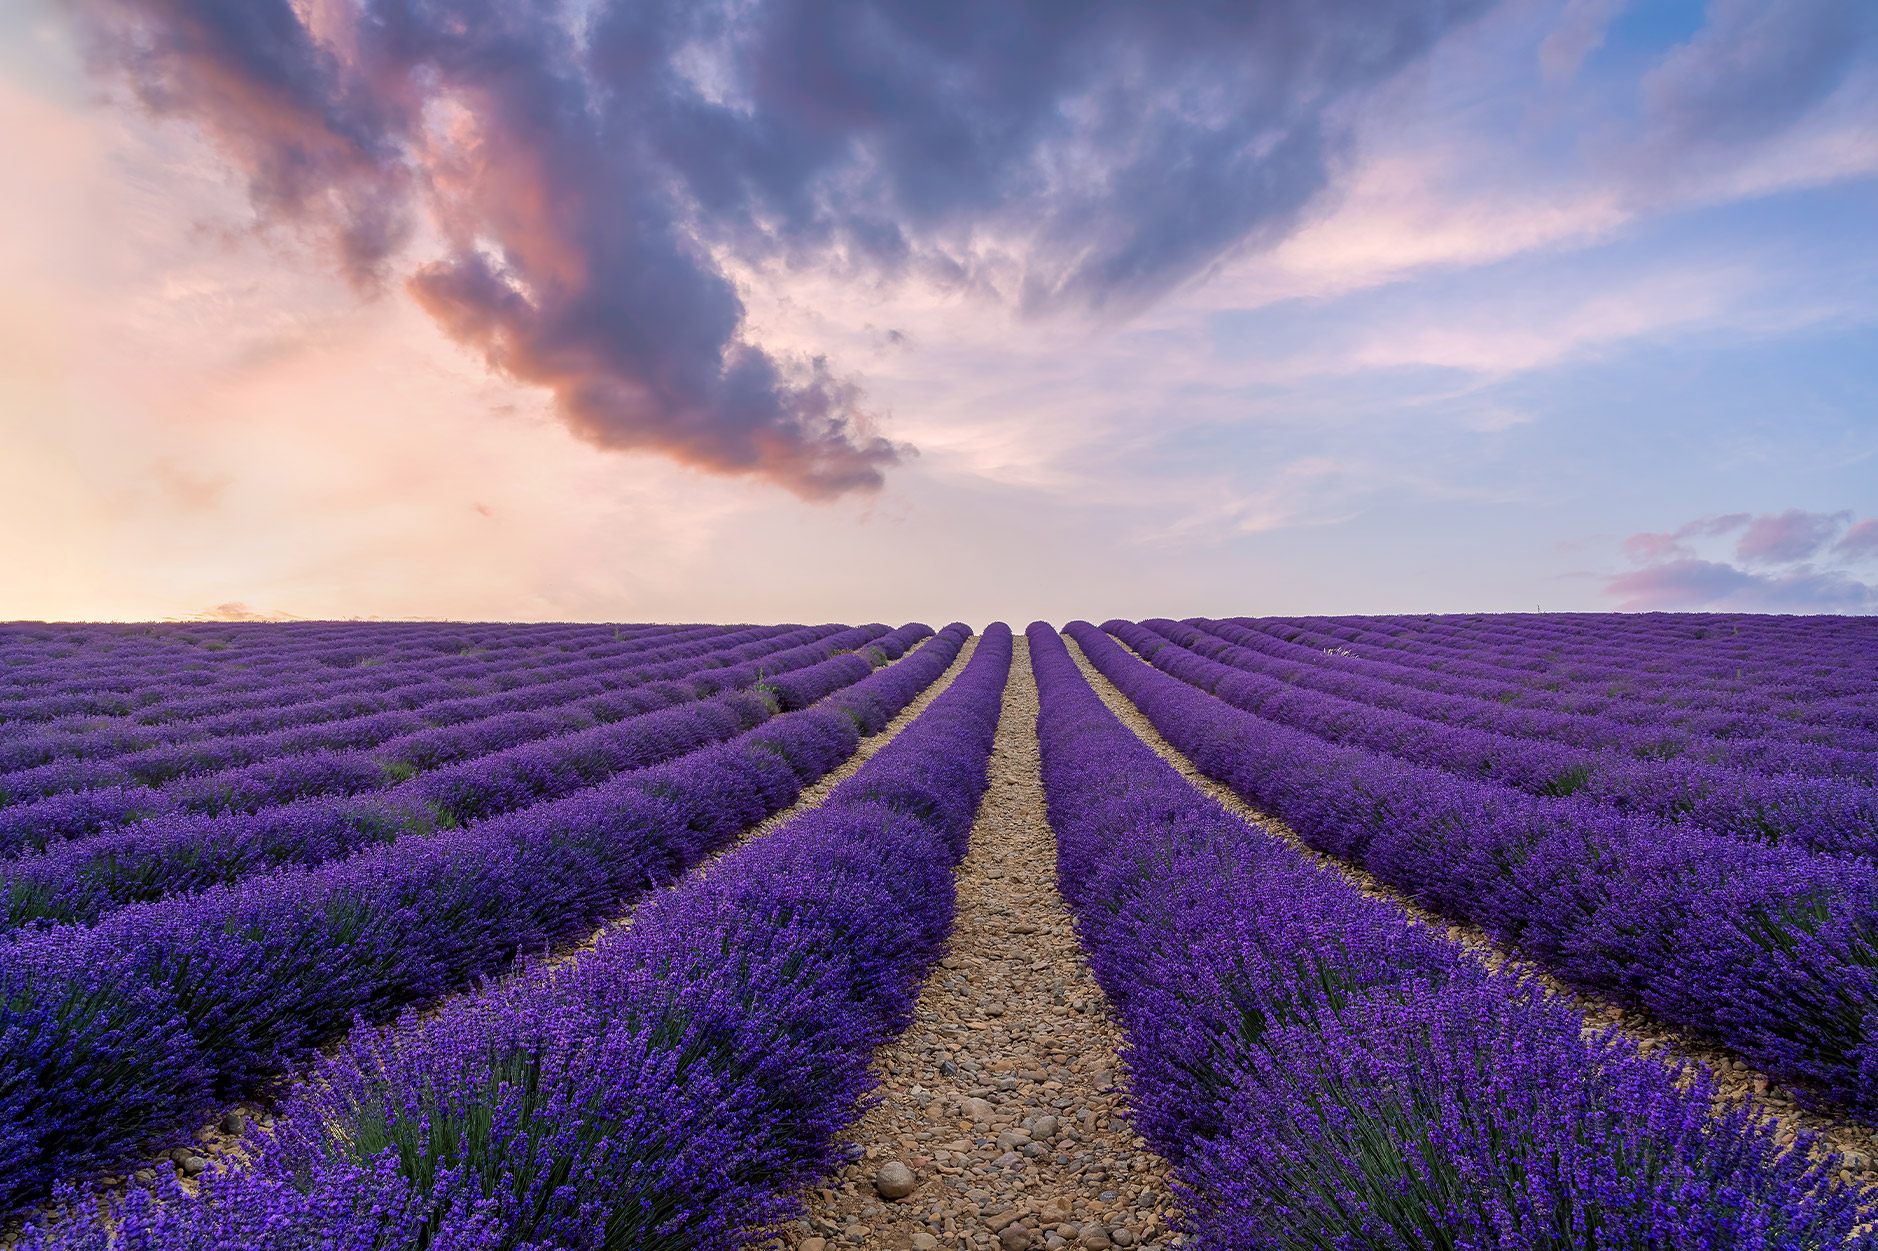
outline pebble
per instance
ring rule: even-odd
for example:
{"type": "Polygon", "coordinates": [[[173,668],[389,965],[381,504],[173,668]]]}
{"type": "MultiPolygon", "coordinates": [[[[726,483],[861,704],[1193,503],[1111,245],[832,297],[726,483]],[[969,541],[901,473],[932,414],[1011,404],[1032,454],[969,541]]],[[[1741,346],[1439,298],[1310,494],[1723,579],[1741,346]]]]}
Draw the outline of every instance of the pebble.
{"type": "Polygon", "coordinates": [[[882,1197],[889,1199],[898,1199],[910,1194],[917,1188],[918,1182],[912,1170],[902,1162],[894,1161],[886,1164],[877,1171],[874,1181],[875,1188],[882,1197]]]}

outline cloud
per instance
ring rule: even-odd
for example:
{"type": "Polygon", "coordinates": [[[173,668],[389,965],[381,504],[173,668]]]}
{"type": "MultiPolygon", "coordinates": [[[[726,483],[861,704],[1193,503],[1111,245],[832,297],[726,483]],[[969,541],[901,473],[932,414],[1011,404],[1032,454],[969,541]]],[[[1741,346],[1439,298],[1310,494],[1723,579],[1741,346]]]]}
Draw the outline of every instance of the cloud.
{"type": "Polygon", "coordinates": [[[1540,44],[1538,56],[1542,70],[1548,82],[1562,82],[1573,78],[1587,56],[1603,44],[1609,25],[1626,7],[1626,0],[1568,0],[1554,28],[1540,44]]]}
{"type": "Polygon", "coordinates": [[[1823,549],[1851,518],[1850,512],[1819,514],[1790,509],[1778,515],[1764,514],[1751,521],[1736,546],[1738,559],[1759,564],[1796,562],[1808,559],[1823,549]]]}
{"type": "Polygon", "coordinates": [[[1786,0],[1772,5],[1756,0],[1713,0],[1707,25],[1691,40],[1677,48],[1643,79],[1647,110],[1660,138],[1670,145],[1733,145],[1765,139],[1786,130],[1833,93],[1863,56],[1869,55],[1878,26],[1867,0],[1786,0]]]}
{"type": "Polygon", "coordinates": [[[1850,527],[1834,546],[1832,551],[1835,556],[1847,561],[1860,561],[1878,558],[1878,519],[1865,519],[1850,527]]]}
{"type": "Polygon", "coordinates": [[[241,601],[230,601],[177,620],[207,622],[269,622],[303,620],[293,614],[277,611],[271,612],[254,609],[241,601]]]}
{"type": "Polygon", "coordinates": [[[99,73],[127,85],[142,110],[198,125],[242,178],[261,226],[314,241],[361,292],[402,284],[443,329],[507,377],[548,389],[569,429],[596,446],[654,451],[715,473],[760,476],[813,500],[875,488],[907,452],[880,435],[860,388],[816,353],[781,353],[754,341],[724,257],[1001,292],[1037,316],[1071,308],[1125,316],[1236,252],[1281,240],[1330,181],[1348,137],[1341,102],[1391,76],[1493,0],[1295,0],[1258,6],[1061,4],[1051,0],[969,0],[940,7],[872,0],[623,0],[505,5],[486,0],[75,0],[99,73]]]}
{"type": "Polygon", "coordinates": [[[1693,38],[1671,50],[1641,81],[1642,113],[1613,151],[1635,189],[1647,197],[1668,192],[1711,197],[1749,195],[1791,184],[1830,180],[1871,169],[1870,110],[1878,58],[1878,9],[1863,0],[1711,0],[1705,25],[1693,38]]]}
{"type": "Polygon", "coordinates": [[[1867,584],[1843,569],[1814,563],[1822,554],[1837,558],[1834,565],[1878,553],[1878,519],[1866,519],[1846,530],[1851,512],[1815,513],[1791,508],[1779,514],[1730,514],[1697,519],[1670,533],[1635,533],[1622,543],[1623,551],[1639,568],[1606,578],[1604,590],[1625,610],[1711,607],[1762,611],[1845,612],[1878,607],[1878,585],[1867,584]],[[1700,540],[1714,540],[1740,531],[1732,553],[1739,564],[1702,556],[1700,540]]]}
{"type": "Polygon", "coordinates": [[[1782,572],[1767,574],[1750,572],[1722,563],[1681,557],[1607,579],[1606,593],[1616,597],[1622,610],[1666,610],[1708,607],[1764,611],[1833,612],[1858,611],[1878,605],[1878,587],[1863,583],[1841,572],[1802,566],[1782,572]]]}

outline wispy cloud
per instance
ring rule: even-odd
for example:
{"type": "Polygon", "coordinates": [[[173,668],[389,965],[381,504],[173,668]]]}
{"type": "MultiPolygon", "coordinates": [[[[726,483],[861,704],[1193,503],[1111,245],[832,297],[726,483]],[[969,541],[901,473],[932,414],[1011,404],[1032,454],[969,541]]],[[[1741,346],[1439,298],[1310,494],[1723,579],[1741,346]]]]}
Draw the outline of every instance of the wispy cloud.
{"type": "Polygon", "coordinates": [[[1638,205],[1758,194],[1878,170],[1878,141],[1869,122],[1878,100],[1878,9],[1862,0],[1712,0],[1703,26],[1690,39],[1669,51],[1641,80],[1639,116],[1610,126],[1599,145],[1603,167],[1618,174],[1638,205]]]}

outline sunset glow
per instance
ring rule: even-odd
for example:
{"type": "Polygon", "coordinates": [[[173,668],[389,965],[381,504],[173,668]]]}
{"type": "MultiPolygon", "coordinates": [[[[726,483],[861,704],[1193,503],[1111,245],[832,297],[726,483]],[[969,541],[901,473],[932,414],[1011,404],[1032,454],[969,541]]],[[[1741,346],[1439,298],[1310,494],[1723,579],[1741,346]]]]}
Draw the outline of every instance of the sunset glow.
{"type": "Polygon", "coordinates": [[[0,16],[0,151],[13,174],[0,205],[0,499],[8,560],[0,618],[69,619],[241,616],[616,620],[1102,619],[1105,614],[1708,608],[1862,613],[1878,605],[1878,14],[1859,0],[1627,4],[1610,0],[1248,6],[1244,19],[1173,6],[803,4],[434,6],[343,0],[24,0],[0,16]]]}

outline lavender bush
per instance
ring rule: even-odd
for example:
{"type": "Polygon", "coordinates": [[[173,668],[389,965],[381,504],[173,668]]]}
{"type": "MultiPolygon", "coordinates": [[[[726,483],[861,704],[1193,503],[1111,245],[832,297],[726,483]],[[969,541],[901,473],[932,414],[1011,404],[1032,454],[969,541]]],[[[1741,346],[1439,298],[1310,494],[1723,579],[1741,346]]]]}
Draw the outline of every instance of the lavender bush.
{"type": "MultiPolygon", "coordinates": [[[[698,667],[697,656],[677,663],[694,681],[688,684],[658,683],[646,691],[616,691],[589,701],[568,701],[569,691],[552,693],[562,704],[555,712],[531,718],[494,714],[449,730],[421,732],[362,751],[287,753],[278,733],[243,744],[242,755],[264,757],[254,764],[171,780],[146,797],[135,792],[150,779],[131,776],[120,761],[78,762],[82,776],[68,775],[65,765],[50,768],[78,791],[0,810],[0,849],[12,842],[38,848],[54,837],[72,838],[95,831],[86,820],[110,820],[114,808],[93,798],[93,790],[126,799],[142,820],[155,813],[216,815],[225,812],[251,812],[316,794],[349,794],[384,788],[426,769],[471,757],[486,759],[498,751],[515,750],[523,771],[540,771],[539,752],[522,751],[528,742],[554,736],[544,751],[570,759],[598,761],[612,751],[611,740],[623,732],[612,727],[620,719],[720,693],[736,692],[759,681],[764,675],[810,666],[812,673],[796,680],[810,692],[828,690],[866,672],[837,655],[847,647],[870,642],[890,634],[885,626],[873,625],[831,635],[820,641],[735,665],[698,667]]],[[[457,773],[460,777],[481,767],[466,763],[457,773]]],[[[922,637],[931,631],[923,626],[908,626],[922,637]]]]}
{"type": "Polygon", "coordinates": [[[134,1156],[146,1143],[189,1126],[214,1102],[257,1090],[359,1017],[378,1020],[506,965],[518,956],[583,933],[746,828],[792,802],[801,787],[852,754],[862,728],[912,699],[949,667],[970,631],[956,624],[898,663],[809,709],[785,714],[731,741],[526,811],[427,838],[405,839],[329,865],[271,872],[193,895],[120,909],[96,926],[17,932],[0,947],[0,1194],[8,1204],[24,1201],[58,1178],[134,1156]]]}
{"type": "MultiPolygon", "coordinates": [[[[1684,637],[1638,636],[1628,615],[1599,615],[1588,622],[1586,632],[1619,640],[1598,665],[1585,666],[1554,638],[1531,639],[1532,626],[1506,628],[1471,619],[1457,627],[1447,646],[1428,649],[1426,660],[1404,654],[1403,648],[1376,649],[1374,632],[1330,623],[1287,622],[1283,619],[1187,622],[1234,644],[1315,667],[1365,673],[1439,692],[1480,695],[1522,710],[1589,718],[1602,724],[1602,733],[1623,735],[1663,753],[1695,752],[1709,762],[1830,773],[1857,767],[1870,779],[1869,753],[1878,743],[1870,729],[1843,724],[1828,711],[1847,694],[1845,682],[1795,681],[1798,668],[1825,659],[1826,631],[1838,632],[1830,618],[1806,618],[1804,636],[1786,641],[1782,663],[1741,664],[1738,654],[1720,675],[1684,637]],[[1490,647],[1499,637],[1513,640],[1504,654],[1490,647]],[[1778,756],[1767,755],[1773,743],[1789,748],[1778,756]]],[[[1852,667],[1870,670],[1873,640],[1854,634],[1840,643],[1852,667]]]]}
{"type": "MultiPolygon", "coordinates": [[[[1142,625],[1113,620],[1102,626],[1160,669],[1251,713],[1323,738],[1461,774],[1485,778],[1539,795],[1575,795],[1629,812],[1645,813],[1732,836],[1865,856],[1878,856],[1878,790],[1847,779],[1774,777],[1708,765],[1686,758],[1667,760],[1639,759],[1623,753],[1576,748],[1542,738],[1511,735],[1477,724],[1449,725],[1423,716],[1422,702],[1372,679],[1353,679],[1336,695],[1306,689],[1259,670],[1255,656],[1240,667],[1209,659],[1180,644],[1209,637],[1170,621],[1151,621],[1142,625]]],[[[1485,705],[1481,721],[1502,705],[1485,705]]]]}
{"type": "Polygon", "coordinates": [[[236,647],[179,632],[186,644],[180,657],[170,648],[157,662],[130,660],[115,666],[98,663],[91,654],[80,667],[53,661],[41,681],[0,693],[0,723],[55,722],[65,718],[122,717],[159,735],[170,722],[197,723],[207,718],[253,716],[270,725],[278,714],[280,689],[297,685],[323,688],[330,696],[371,695],[408,686],[413,676],[485,679],[497,690],[505,672],[527,683],[526,669],[565,660],[567,652],[580,651],[590,658],[625,657],[645,648],[715,638],[738,628],[725,626],[663,627],[626,639],[607,627],[557,627],[518,631],[503,627],[465,632],[461,626],[410,634],[397,630],[380,638],[349,625],[314,625],[310,636],[297,626],[268,626],[249,631],[228,631],[236,647]],[[281,641],[307,639],[299,648],[281,641]],[[510,660],[519,661],[524,671],[516,674],[510,660]],[[233,672],[215,673],[218,664],[233,672]]]}
{"type": "Polygon", "coordinates": [[[1772,1128],[1743,1113],[1711,1118],[1707,1075],[1645,1058],[1613,1033],[1585,1036],[1582,1017],[1526,980],[1490,973],[1468,954],[1201,797],[1099,704],[1053,631],[1039,622],[1028,632],[1041,701],[1039,733],[1049,818],[1059,840],[1059,878],[1096,976],[1125,1021],[1134,1123],[1179,1168],[1189,1225],[1203,1248],[1345,1249],[1786,1248],[1871,1247],[1854,1193],[1832,1180],[1838,1162],[1778,1151],[1772,1128]]]}
{"type": "Polygon", "coordinates": [[[836,1135],[863,1107],[873,1048],[908,1025],[921,980],[942,949],[954,909],[951,867],[962,855],[980,795],[1011,653],[1009,629],[991,626],[963,674],[919,718],[820,806],[664,893],[570,969],[542,969],[421,1021],[409,1017],[387,1031],[359,1034],[294,1093],[253,1163],[210,1179],[199,1198],[143,1191],[110,1214],[81,1203],[76,1220],[27,1240],[36,1249],[244,1246],[276,1251],[305,1248],[733,1248],[793,1210],[797,1190],[836,1163],[836,1135]]]}
{"type": "MultiPolygon", "coordinates": [[[[371,689],[334,693],[333,678],[297,680],[285,674],[268,674],[276,702],[264,712],[245,710],[175,722],[117,718],[76,718],[35,727],[16,725],[0,742],[0,790],[14,798],[35,788],[25,784],[27,775],[56,762],[110,762],[150,784],[256,759],[243,750],[250,739],[284,731],[280,741],[290,747],[366,745],[356,735],[378,731],[391,738],[402,724],[421,728],[427,720],[413,717],[414,709],[448,708],[465,698],[502,699],[583,680],[592,685],[583,694],[604,688],[604,677],[620,672],[621,663],[696,654],[696,648],[717,649],[794,631],[788,626],[714,634],[709,639],[688,641],[685,633],[640,641],[627,657],[602,638],[581,640],[583,645],[546,656],[530,646],[506,646],[491,655],[443,660],[432,654],[371,668],[371,689]]],[[[549,698],[567,699],[563,688],[549,698]]]]}
{"type": "Polygon", "coordinates": [[[1672,1023],[1715,1037],[1765,1069],[1865,1115],[1878,1110],[1878,958],[1878,867],[1826,855],[1746,843],[1567,798],[1544,798],[1330,743],[1240,711],[1137,660],[1095,627],[1080,621],[1067,628],[1091,659],[1198,768],[1288,823],[1313,847],[1358,863],[1432,909],[1482,927],[1582,988],[1652,1010],[1672,1023]]]}

